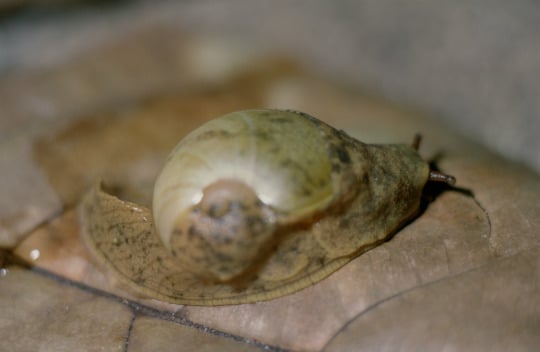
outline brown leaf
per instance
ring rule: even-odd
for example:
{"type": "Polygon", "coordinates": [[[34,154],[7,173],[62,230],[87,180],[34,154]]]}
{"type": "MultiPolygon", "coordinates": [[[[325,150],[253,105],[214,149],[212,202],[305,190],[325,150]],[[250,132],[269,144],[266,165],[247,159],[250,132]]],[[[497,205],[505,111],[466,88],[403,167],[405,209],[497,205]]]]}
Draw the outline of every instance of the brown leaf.
{"type": "Polygon", "coordinates": [[[417,287],[405,292],[381,301],[364,311],[343,327],[323,351],[379,351],[400,349],[409,351],[422,350],[438,350],[444,347],[445,350],[533,351],[540,345],[539,325],[538,318],[540,314],[540,285],[537,279],[540,275],[540,247],[536,247],[496,261],[489,265],[438,281],[417,287]]]}
{"type": "Polygon", "coordinates": [[[18,267],[9,267],[7,273],[0,278],[0,309],[2,313],[0,335],[3,347],[7,347],[11,350],[38,350],[44,348],[48,350],[78,350],[82,349],[90,351],[106,350],[111,351],[123,351],[127,333],[132,319],[132,312],[124,306],[108,299],[94,295],[63,283],[55,282],[49,278],[18,267]]]}
{"type": "Polygon", "coordinates": [[[192,328],[152,318],[143,317],[136,320],[131,331],[133,337],[130,341],[129,350],[134,352],[155,350],[160,351],[177,350],[180,344],[185,351],[194,351],[209,352],[218,350],[226,352],[231,351],[248,352],[261,350],[255,346],[235,341],[231,338],[224,338],[224,336],[218,336],[195,330],[192,328]]]}
{"type": "MultiPolygon", "coordinates": [[[[95,115],[88,113],[82,118],[64,105],[68,117],[80,120],[36,142],[34,151],[38,164],[30,164],[35,171],[30,178],[38,178],[46,186],[33,193],[24,192],[14,176],[9,178],[10,186],[17,189],[1,195],[16,195],[30,205],[33,196],[45,211],[38,218],[43,221],[59,213],[58,199],[48,204],[40,191],[54,189],[65,204],[74,205],[96,178],[103,177],[125,197],[148,204],[152,180],[170,147],[196,124],[226,112],[256,105],[304,110],[367,142],[410,142],[414,133],[421,132],[426,140],[420,151],[429,159],[438,155],[437,166],[458,178],[457,189],[431,189],[432,202],[427,204],[424,212],[387,242],[357,258],[322,282],[297,293],[267,302],[223,307],[192,307],[171,305],[152,300],[135,299],[116,282],[114,277],[95,268],[80,241],[77,217],[73,208],[36,229],[14,252],[36,266],[53,271],[54,275],[40,270],[28,271],[17,265],[4,266],[0,280],[1,309],[21,325],[9,326],[1,337],[10,346],[33,349],[41,343],[54,350],[69,333],[83,329],[88,331],[64,342],[89,349],[95,345],[95,329],[111,326],[101,343],[111,348],[143,349],[154,342],[165,348],[175,344],[175,339],[231,349],[272,346],[309,351],[344,349],[362,344],[367,349],[378,348],[415,350],[420,346],[441,345],[446,337],[460,349],[470,344],[478,349],[503,348],[525,349],[538,343],[538,294],[537,249],[540,242],[540,178],[525,168],[494,156],[482,148],[424,117],[340,88],[318,78],[292,71],[278,63],[218,84],[184,90],[134,103],[130,106],[95,115]],[[40,173],[45,173],[53,186],[47,185],[40,173]],[[69,305],[71,313],[62,310],[65,304],[69,305]],[[23,342],[22,336],[37,337],[23,342]],[[470,317],[471,323],[464,322],[463,316],[470,317]],[[32,316],[39,317],[23,325],[32,316]],[[135,316],[130,335],[130,321],[135,316]]],[[[34,82],[30,79],[17,90],[31,89],[34,82]]],[[[10,212],[26,220],[24,211],[10,212]]],[[[27,151],[24,163],[32,161],[27,151]]],[[[98,88],[108,84],[97,80],[98,88]]],[[[51,72],[47,79],[62,72],[51,72]]],[[[35,142],[36,135],[27,138],[35,142]]]]}

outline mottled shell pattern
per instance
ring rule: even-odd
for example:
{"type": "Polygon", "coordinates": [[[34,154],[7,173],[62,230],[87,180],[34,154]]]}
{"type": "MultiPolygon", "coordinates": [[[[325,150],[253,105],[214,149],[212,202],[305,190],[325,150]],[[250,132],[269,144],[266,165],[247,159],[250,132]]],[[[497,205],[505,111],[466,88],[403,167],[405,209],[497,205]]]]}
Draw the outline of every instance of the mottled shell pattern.
{"type": "Polygon", "coordinates": [[[179,304],[212,305],[246,303],[275,298],[304,288],[324,278],[358,255],[382,242],[418,211],[421,192],[430,175],[429,166],[410,145],[367,145],[313,117],[301,112],[259,109],[234,112],[208,122],[185,137],[172,151],[155,185],[152,216],[149,210],[107,194],[98,186],[83,200],[82,215],[85,240],[92,253],[134,291],[147,296],[179,304]]]}

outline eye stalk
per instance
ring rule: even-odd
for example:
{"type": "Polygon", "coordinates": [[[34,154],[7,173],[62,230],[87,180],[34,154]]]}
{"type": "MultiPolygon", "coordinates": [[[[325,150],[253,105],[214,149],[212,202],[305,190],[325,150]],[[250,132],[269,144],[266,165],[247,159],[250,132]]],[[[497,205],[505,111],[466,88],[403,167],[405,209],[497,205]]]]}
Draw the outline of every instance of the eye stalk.
{"type": "Polygon", "coordinates": [[[429,177],[429,181],[436,182],[442,182],[452,186],[453,185],[455,184],[456,180],[454,176],[448,175],[440,172],[436,170],[430,170],[429,177]]]}
{"type": "MultiPolygon", "coordinates": [[[[456,180],[454,176],[448,175],[436,170],[430,170],[428,180],[432,182],[440,182],[445,183],[451,186],[455,184],[456,180]]],[[[421,134],[417,133],[413,138],[413,143],[412,141],[411,146],[414,150],[418,151],[421,143],[422,138],[421,134]]]]}

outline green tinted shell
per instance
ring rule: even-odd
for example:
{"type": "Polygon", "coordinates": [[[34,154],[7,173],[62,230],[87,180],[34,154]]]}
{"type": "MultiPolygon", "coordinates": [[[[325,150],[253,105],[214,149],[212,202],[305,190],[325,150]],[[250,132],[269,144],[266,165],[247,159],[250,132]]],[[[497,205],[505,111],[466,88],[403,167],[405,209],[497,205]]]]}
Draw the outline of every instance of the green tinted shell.
{"type": "Polygon", "coordinates": [[[173,150],[155,184],[152,215],[149,209],[118,199],[97,186],[84,198],[81,209],[84,238],[93,255],[134,291],[145,296],[179,304],[202,305],[239,304],[271,299],[299,290],[323,279],[358,255],[381,243],[418,210],[422,190],[429,177],[429,166],[412,147],[405,145],[368,145],[356,140],[309,115],[300,112],[273,110],[248,110],[231,113],[211,121],[190,133],[173,150]]]}

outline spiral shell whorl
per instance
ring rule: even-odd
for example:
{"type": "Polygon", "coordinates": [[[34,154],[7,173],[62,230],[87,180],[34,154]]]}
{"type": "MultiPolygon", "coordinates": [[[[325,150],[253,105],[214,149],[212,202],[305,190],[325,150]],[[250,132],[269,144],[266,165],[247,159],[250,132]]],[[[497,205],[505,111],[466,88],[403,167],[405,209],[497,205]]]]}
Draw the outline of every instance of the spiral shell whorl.
{"type": "Polygon", "coordinates": [[[173,253],[173,234],[180,228],[188,229],[181,223],[193,215],[193,209],[199,206],[206,188],[223,180],[234,180],[250,188],[258,202],[265,205],[264,213],[271,209],[276,222],[285,223],[308,217],[314,212],[325,208],[335,199],[336,185],[332,176],[332,166],[319,121],[296,112],[273,110],[247,110],[229,114],[206,123],[188,135],[175,147],[155,184],[153,207],[156,228],[165,246],[173,253]]]}
{"type": "Polygon", "coordinates": [[[265,252],[264,247],[269,247],[275,228],[275,219],[273,211],[259,200],[256,194],[250,187],[239,181],[224,179],[216,182],[206,187],[203,191],[203,197],[200,202],[189,211],[179,217],[174,227],[170,240],[173,256],[187,268],[191,271],[210,280],[227,281],[245,273],[256,261],[261,252],[265,252]]]}

